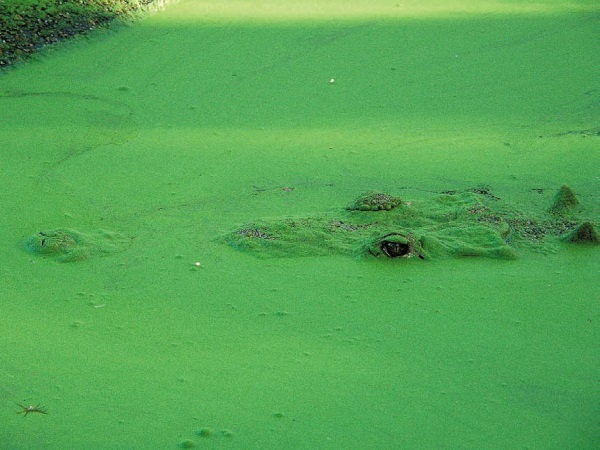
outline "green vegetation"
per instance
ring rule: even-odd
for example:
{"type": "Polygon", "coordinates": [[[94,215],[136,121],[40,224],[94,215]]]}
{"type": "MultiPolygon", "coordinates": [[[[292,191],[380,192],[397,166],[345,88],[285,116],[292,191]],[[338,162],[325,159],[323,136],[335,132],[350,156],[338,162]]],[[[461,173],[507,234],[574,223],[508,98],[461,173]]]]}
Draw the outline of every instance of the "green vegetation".
{"type": "Polygon", "coordinates": [[[99,26],[105,25],[120,17],[129,17],[135,12],[154,2],[154,0],[0,0],[0,68],[4,68],[18,61],[26,58],[44,47],[72,37],[76,35],[86,33],[99,26]]]}

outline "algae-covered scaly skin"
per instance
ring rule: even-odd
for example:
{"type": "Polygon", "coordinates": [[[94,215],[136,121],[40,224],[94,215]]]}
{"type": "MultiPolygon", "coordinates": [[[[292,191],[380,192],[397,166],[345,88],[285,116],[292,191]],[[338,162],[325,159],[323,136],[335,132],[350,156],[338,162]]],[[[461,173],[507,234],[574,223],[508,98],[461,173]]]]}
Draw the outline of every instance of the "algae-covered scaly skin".
{"type": "Polygon", "coordinates": [[[383,192],[369,191],[359,196],[352,204],[347,207],[348,210],[363,211],[388,211],[395,208],[401,204],[401,200],[399,197],[395,197],[383,192]]]}
{"type": "Polygon", "coordinates": [[[446,257],[476,256],[499,259],[516,259],[519,250],[532,250],[546,253],[556,251],[561,243],[598,242],[592,221],[583,222],[576,219],[579,202],[563,185],[557,196],[562,207],[551,207],[552,213],[543,212],[539,215],[525,213],[505,204],[493,194],[489,185],[472,189],[447,191],[428,200],[407,201],[383,192],[369,192],[361,195],[345,209],[305,216],[256,221],[239,228],[225,236],[226,243],[235,248],[262,257],[319,256],[333,254],[401,260],[414,258],[424,260],[446,257]]]}

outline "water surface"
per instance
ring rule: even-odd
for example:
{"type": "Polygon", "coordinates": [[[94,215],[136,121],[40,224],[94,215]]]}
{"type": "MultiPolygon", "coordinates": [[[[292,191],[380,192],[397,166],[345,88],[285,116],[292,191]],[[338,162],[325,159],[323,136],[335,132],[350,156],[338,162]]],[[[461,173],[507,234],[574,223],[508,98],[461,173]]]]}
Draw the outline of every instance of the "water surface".
{"type": "Polygon", "coordinates": [[[0,130],[2,177],[1,263],[0,448],[173,448],[189,439],[207,448],[595,448],[598,444],[598,249],[567,246],[547,255],[521,250],[518,260],[460,259],[381,261],[336,256],[260,259],[230,248],[217,239],[238,225],[262,217],[305,215],[342,208],[363,191],[374,189],[417,200],[434,192],[488,184],[496,195],[525,211],[543,212],[564,182],[576,192],[588,216],[598,220],[598,11],[591,2],[552,2],[551,6],[525,7],[518,2],[480,2],[478,9],[459,2],[349,2],[284,8],[267,2],[240,2],[219,8],[202,1],[183,0],[137,24],[79,39],[0,77],[0,130]],[[34,232],[57,228],[118,233],[131,241],[123,251],[63,263],[26,252],[25,243],[34,232]],[[45,405],[48,415],[16,416],[16,403],[45,405]]]}

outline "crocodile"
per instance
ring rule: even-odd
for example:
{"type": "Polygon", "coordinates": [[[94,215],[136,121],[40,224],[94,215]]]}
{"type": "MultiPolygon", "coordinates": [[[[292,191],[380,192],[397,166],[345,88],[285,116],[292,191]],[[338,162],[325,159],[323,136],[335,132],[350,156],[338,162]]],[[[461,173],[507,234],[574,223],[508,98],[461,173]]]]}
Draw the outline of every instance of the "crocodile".
{"type": "Polygon", "coordinates": [[[563,185],[556,194],[553,202],[543,215],[532,215],[518,211],[493,194],[489,185],[458,191],[445,191],[425,200],[408,201],[384,192],[370,191],[362,194],[347,207],[303,216],[259,219],[243,225],[227,233],[222,240],[233,248],[261,257],[315,256],[338,254],[360,257],[402,259],[415,257],[422,260],[443,257],[459,257],[476,256],[503,259],[516,259],[521,250],[529,249],[542,252],[551,252],[563,244],[582,244],[597,245],[596,221],[581,219],[581,206],[575,194],[567,185],[563,185]]]}

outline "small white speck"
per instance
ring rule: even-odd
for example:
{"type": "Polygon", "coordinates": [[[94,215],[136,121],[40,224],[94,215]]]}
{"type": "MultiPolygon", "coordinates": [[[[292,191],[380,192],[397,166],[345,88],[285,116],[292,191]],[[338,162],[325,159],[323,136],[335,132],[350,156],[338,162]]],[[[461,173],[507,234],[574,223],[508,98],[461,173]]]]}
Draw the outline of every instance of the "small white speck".
{"type": "Polygon", "coordinates": [[[331,78],[329,81],[330,84],[334,84],[335,83],[335,79],[331,78]]]}
{"type": "Polygon", "coordinates": [[[101,304],[97,305],[94,305],[94,308],[102,308],[106,306],[105,304],[101,304]]]}
{"type": "Polygon", "coordinates": [[[195,262],[195,266],[197,266],[197,267],[201,266],[201,263],[199,262],[195,262]]]}

